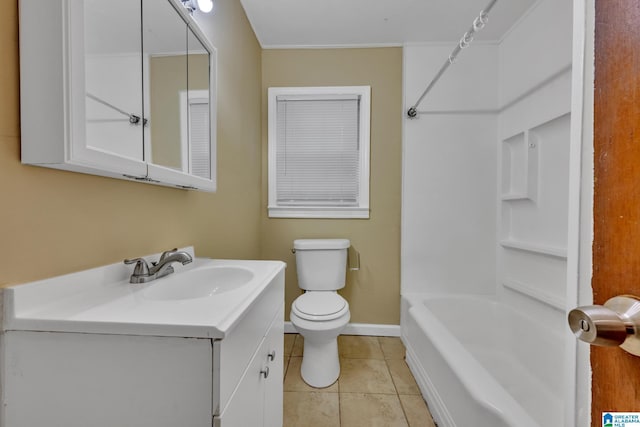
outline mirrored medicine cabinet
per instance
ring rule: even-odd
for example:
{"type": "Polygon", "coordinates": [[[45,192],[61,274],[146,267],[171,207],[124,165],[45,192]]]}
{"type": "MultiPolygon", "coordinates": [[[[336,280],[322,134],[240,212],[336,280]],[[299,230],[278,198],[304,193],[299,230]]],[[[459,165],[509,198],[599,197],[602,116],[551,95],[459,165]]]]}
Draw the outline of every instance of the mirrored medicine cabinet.
{"type": "Polygon", "coordinates": [[[20,0],[21,127],[22,163],[189,189],[215,191],[216,138],[216,51],[179,0],[20,0]]]}

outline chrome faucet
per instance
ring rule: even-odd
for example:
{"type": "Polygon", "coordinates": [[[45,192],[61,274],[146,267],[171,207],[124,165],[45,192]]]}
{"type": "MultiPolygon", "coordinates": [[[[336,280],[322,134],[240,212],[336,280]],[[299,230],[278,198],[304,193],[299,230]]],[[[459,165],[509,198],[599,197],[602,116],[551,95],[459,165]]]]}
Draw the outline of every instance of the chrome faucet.
{"type": "Polygon", "coordinates": [[[185,265],[192,262],[192,257],[187,253],[183,251],[179,251],[175,248],[171,250],[163,252],[157,262],[152,262],[150,267],[147,263],[146,260],[142,258],[128,259],[123,260],[125,264],[136,264],[133,272],[130,278],[130,283],[146,283],[165,276],[174,272],[173,266],[169,265],[175,262],[179,262],[185,265]]]}

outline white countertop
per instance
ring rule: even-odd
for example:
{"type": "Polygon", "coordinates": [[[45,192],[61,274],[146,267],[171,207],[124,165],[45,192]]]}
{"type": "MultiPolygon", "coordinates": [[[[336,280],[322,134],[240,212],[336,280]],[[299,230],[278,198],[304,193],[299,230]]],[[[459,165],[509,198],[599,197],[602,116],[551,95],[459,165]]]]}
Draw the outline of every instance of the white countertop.
{"type": "MultiPolygon", "coordinates": [[[[286,265],[280,261],[218,260],[195,258],[193,262],[185,266],[173,263],[176,273],[144,284],[132,284],[128,282],[133,267],[119,263],[4,289],[4,330],[42,331],[192,337],[222,339],[244,315],[275,277],[286,265]],[[142,295],[145,290],[167,279],[179,276],[182,272],[208,266],[237,266],[251,269],[255,276],[249,283],[233,291],[202,298],[165,301],[150,300],[142,295]]],[[[186,248],[187,252],[193,253],[193,248],[186,248]]],[[[158,259],[157,255],[148,258],[158,259]]]]}

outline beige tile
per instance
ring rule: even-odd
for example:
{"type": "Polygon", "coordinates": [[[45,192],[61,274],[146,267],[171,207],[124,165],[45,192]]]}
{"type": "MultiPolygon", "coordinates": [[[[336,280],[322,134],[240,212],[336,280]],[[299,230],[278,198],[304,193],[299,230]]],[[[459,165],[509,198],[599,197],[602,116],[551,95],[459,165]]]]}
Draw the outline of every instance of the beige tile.
{"type": "Polygon", "coordinates": [[[381,347],[377,337],[365,336],[360,336],[342,335],[338,337],[338,344],[340,357],[355,359],[384,359],[381,347]]]}
{"type": "Polygon", "coordinates": [[[284,392],[284,408],[283,427],[319,427],[340,426],[339,394],[335,393],[313,392],[284,392]]]}
{"type": "Polygon", "coordinates": [[[403,394],[416,395],[421,393],[416,382],[409,368],[404,360],[394,359],[386,360],[386,362],[388,367],[398,394],[403,394]]]}
{"type": "Polygon", "coordinates": [[[411,395],[400,395],[399,398],[410,427],[435,427],[435,424],[425,402],[421,396],[411,395]]]}
{"type": "Polygon", "coordinates": [[[302,361],[302,357],[291,357],[288,365],[287,372],[285,376],[283,389],[286,391],[319,391],[333,393],[338,393],[338,381],[328,387],[320,389],[312,387],[305,383],[301,376],[300,370],[302,361]]]}
{"type": "Polygon", "coordinates": [[[302,357],[303,355],[304,339],[301,335],[297,334],[295,336],[295,340],[292,348],[291,355],[293,357],[302,357]]]}
{"type": "Polygon", "coordinates": [[[340,393],[340,427],[407,427],[408,425],[397,395],[350,393],[340,393]]]}
{"type": "Polygon", "coordinates": [[[296,338],[297,334],[284,334],[284,355],[286,356],[290,356],[293,348],[294,342],[296,338]]]}
{"type": "Polygon", "coordinates": [[[341,359],[341,373],[339,379],[340,392],[355,393],[369,393],[396,394],[396,390],[394,386],[390,373],[384,360],[362,359],[341,359]]]}
{"type": "Polygon", "coordinates": [[[405,359],[405,349],[404,345],[399,337],[378,337],[383,354],[385,359],[405,359]]]}

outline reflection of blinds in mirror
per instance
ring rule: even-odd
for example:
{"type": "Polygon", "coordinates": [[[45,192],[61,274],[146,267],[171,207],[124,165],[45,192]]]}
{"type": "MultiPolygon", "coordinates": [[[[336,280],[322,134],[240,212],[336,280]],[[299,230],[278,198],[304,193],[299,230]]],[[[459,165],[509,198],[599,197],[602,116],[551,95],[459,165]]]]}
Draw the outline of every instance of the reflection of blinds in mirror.
{"type": "Polygon", "coordinates": [[[207,100],[205,99],[201,101],[197,100],[190,100],[189,107],[189,113],[190,121],[189,125],[190,157],[190,171],[193,175],[209,179],[211,178],[210,152],[209,135],[209,106],[207,100]]]}

